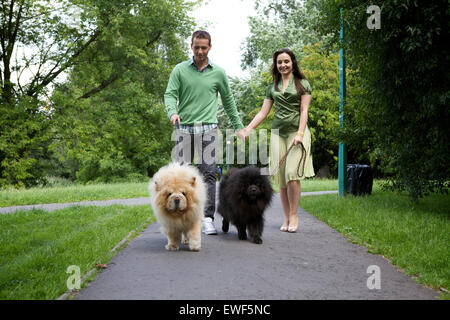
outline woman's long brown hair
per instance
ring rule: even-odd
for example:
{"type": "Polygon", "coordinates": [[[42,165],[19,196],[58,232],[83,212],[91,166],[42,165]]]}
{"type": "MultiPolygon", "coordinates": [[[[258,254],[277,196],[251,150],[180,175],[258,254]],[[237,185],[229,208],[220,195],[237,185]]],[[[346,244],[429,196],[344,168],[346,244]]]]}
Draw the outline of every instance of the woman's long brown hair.
{"type": "Polygon", "coordinates": [[[301,83],[301,79],[306,79],[306,77],[301,71],[298,65],[298,63],[294,54],[291,50],[287,48],[282,48],[284,49],[277,50],[273,55],[272,75],[273,78],[275,91],[279,92],[278,84],[281,79],[281,74],[278,70],[277,65],[277,58],[279,54],[284,53],[288,54],[292,61],[294,81],[297,93],[301,96],[305,90],[301,83]]]}

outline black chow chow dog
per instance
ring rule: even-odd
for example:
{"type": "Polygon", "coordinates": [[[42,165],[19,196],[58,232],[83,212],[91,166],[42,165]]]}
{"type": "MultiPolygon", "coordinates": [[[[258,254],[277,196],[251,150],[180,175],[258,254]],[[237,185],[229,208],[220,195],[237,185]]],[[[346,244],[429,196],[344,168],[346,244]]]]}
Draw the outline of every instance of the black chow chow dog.
{"type": "Polygon", "coordinates": [[[251,239],[254,243],[261,244],[262,240],[261,238],[264,226],[264,211],[270,205],[273,195],[273,190],[267,176],[261,175],[259,168],[253,167],[246,167],[242,169],[233,168],[224,175],[220,181],[219,198],[218,212],[223,217],[222,232],[228,232],[230,222],[235,225],[238,231],[238,236],[240,240],[247,240],[247,228],[251,239]]]}

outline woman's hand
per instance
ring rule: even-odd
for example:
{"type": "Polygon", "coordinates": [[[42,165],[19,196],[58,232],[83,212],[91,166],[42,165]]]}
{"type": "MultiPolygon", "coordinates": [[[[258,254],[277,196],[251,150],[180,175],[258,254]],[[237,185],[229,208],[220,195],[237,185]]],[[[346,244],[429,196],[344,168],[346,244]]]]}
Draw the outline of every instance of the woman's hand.
{"type": "Polygon", "coordinates": [[[297,134],[294,138],[293,140],[293,144],[294,146],[299,144],[303,142],[303,137],[301,135],[297,134]]]}
{"type": "Polygon", "coordinates": [[[250,130],[247,128],[243,128],[237,132],[236,133],[237,136],[244,141],[248,138],[250,134],[250,130]]]}

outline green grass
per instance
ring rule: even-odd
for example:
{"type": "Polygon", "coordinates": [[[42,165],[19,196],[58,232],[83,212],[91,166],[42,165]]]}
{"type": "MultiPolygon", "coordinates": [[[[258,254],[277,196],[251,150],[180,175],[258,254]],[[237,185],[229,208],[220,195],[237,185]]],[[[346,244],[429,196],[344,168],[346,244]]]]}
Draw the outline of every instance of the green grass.
{"type": "Polygon", "coordinates": [[[301,181],[301,186],[302,192],[327,191],[336,190],[338,190],[338,180],[336,179],[322,179],[318,178],[316,179],[306,179],[301,181]]]}
{"type": "MultiPolygon", "coordinates": [[[[303,197],[300,203],[301,207],[339,232],[343,234],[353,242],[367,247],[371,253],[383,255],[402,271],[411,276],[418,282],[436,289],[443,288],[450,289],[450,195],[432,195],[420,200],[418,204],[412,203],[406,195],[381,190],[376,188],[372,195],[363,197],[348,196],[344,198],[334,195],[325,195],[313,197],[303,197]]],[[[448,299],[449,295],[444,293],[443,298],[448,299]]]]}
{"type": "MultiPolygon", "coordinates": [[[[329,191],[338,190],[338,180],[336,179],[328,179],[314,178],[311,178],[307,179],[301,180],[301,192],[329,191]]],[[[279,193],[279,187],[277,183],[272,180],[271,179],[271,183],[273,188],[276,193],[279,193]]]]}
{"type": "Polygon", "coordinates": [[[95,267],[97,263],[107,264],[117,252],[110,253],[114,247],[133,230],[137,231],[134,236],[155,220],[149,206],[126,207],[120,206],[108,207],[73,207],[52,212],[46,212],[39,210],[17,212],[13,214],[0,215],[0,299],[54,299],[67,291],[67,280],[70,274],[66,273],[68,267],[72,265],[80,266],[81,276],[95,267]]]}
{"type": "MultiPolygon", "coordinates": [[[[40,204],[77,202],[91,200],[101,200],[120,199],[144,197],[149,196],[148,191],[148,182],[143,183],[125,183],[107,184],[77,185],[61,186],[41,188],[19,189],[9,189],[0,191],[0,207],[40,204]]],[[[305,192],[315,191],[338,190],[338,181],[335,179],[307,179],[302,181],[302,191],[305,192]]],[[[278,191],[277,186],[273,187],[278,191]]]]}
{"type": "Polygon", "coordinates": [[[118,183],[114,184],[77,185],[44,188],[16,189],[0,190],[0,207],[38,204],[75,202],[89,200],[102,200],[119,199],[143,197],[149,196],[147,188],[149,183],[118,183]]]}

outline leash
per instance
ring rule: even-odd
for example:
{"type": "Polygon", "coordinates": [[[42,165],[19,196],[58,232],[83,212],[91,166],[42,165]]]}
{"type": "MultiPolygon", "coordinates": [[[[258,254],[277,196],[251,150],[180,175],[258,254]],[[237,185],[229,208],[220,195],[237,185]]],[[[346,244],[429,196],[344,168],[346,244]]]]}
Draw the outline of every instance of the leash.
{"type": "MultiPolygon", "coordinates": [[[[302,177],[304,174],[306,158],[306,150],[304,147],[303,143],[299,143],[301,144],[299,145],[302,149],[302,155],[298,164],[296,172],[297,172],[298,177],[302,177]],[[299,172],[300,166],[303,162],[302,172],[300,175],[299,172]]],[[[283,157],[282,157],[277,166],[274,170],[269,176],[269,177],[273,177],[277,172],[279,169],[285,162],[289,153],[295,146],[293,143],[291,145],[283,157]]]]}
{"type": "MultiPolygon", "coordinates": [[[[302,149],[302,155],[298,164],[296,172],[297,172],[298,177],[302,177],[304,174],[305,165],[306,161],[306,150],[304,147],[303,143],[298,144],[302,149]],[[299,172],[300,166],[303,161],[302,172],[300,175],[299,172]]],[[[274,170],[269,176],[269,178],[274,176],[282,165],[284,164],[287,159],[287,157],[289,153],[295,146],[292,141],[292,143],[289,148],[283,157],[282,157],[277,166],[274,170]]],[[[178,130],[180,129],[180,125],[178,121],[176,121],[175,124],[175,129],[178,130]]],[[[232,136],[236,135],[237,134],[233,134],[232,136]]]]}

